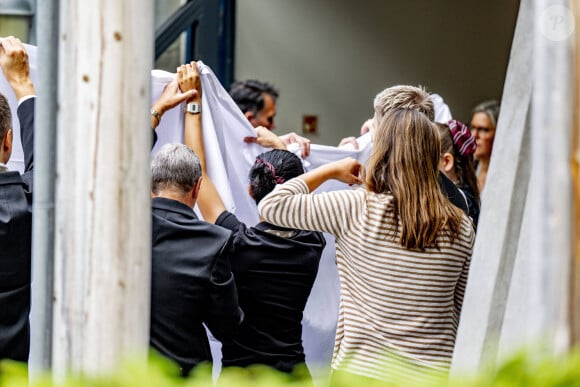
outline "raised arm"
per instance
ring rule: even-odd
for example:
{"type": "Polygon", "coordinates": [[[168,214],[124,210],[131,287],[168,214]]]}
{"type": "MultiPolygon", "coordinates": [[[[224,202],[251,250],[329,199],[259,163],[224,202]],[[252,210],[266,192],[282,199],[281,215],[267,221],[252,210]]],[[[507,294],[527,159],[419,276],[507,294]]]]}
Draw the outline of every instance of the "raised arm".
{"type": "Polygon", "coordinates": [[[28,55],[21,41],[18,38],[10,37],[0,39],[0,65],[8,82],[12,88],[18,100],[25,97],[36,95],[35,89],[31,79],[28,59],[28,55]]]}
{"type": "Polygon", "coordinates": [[[161,94],[151,107],[151,126],[153,130],[153,137],[154,135],[152,146],[154,146],[157,140],[157,135],[155,130],[160,123],[162,117],[165,112],[177,106],[183,102],[195,96],[196,90],[180,91],[177,76],[175,76],[164,88],[161,94]]]}
{"type": "Polygon", "coordinates": [[[256,143],[264,147],[275,149],[279,149],[286,150],[287,148],[281,137],[279,137],[267,128],[262,126],[255,127],[256,136],[250,136],[244,137],[244,142],[249,143],[256,143]]]}
{"type": "Polygon", "coordinates": [[[348,225],[363,210],[364,202],[364,195],[361,191],[355,192],[347,190],[328,192],[320,194],[312,194],[310,193],[327,180],[335,179],[351,185],[360,183],[358,176],[362,164],[350,157],[336,162],[329,163],[278,186],[272,192],[262,199],[258,207],[260,214],[266,221],[283,227],[327,232],[335,235],[339,235],[348,229],[348,225]]]}
{"type": "MultiPolygon", "coordinates": [[[[203,139],[201,113],[193,113],[185,111],[184,134],[184,143],[195,151],[201,163],[203,180],[201,186],[197,199],[197,205],[204,219],[208,222],[215,223],[220,214],[226,210],[225,206],[218,192],[213,183],[207,174],[207,168],[203,139]]],[[[202,89],[201,82],[196,62],[192,62],[178,67],[177,76],[181,90],[185,91],[190,90],[196,90],[195,95],[186,102],[190,103],[196,103],[201,106],[202,89]]]]}
{"type": "Polygon", "coordinates": [[[25,171],[31,171],[33,167],[34,127],[34,108],[36,92],[30,76],[30,71],[27,52],[19,39],[12,37],[8,37],[0,39],[0,66],[19,103],[17,112],[20,124],[21,141],[23,149],[25,165],[25,171]]]}
{"type": "Polygon", "coordinates": [[[355,159],[349,157],[323,165],[311,171],[304,174],[299,177],[306,183],[310,192],[311,192],[318,188],[324,182],[331,179],[335,179],[350,185],[361,184],[359,176],[361,168],[361,164],[355,159]]]}

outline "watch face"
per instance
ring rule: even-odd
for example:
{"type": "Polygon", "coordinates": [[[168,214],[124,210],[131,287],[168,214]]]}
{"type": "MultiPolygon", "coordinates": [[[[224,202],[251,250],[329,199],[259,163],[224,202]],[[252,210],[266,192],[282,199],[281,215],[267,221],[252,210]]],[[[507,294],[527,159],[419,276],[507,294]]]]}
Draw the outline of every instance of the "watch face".
{"type": "Polygon", "coordinates": [[[201,112],[200,105],[200,104],[193,102],[187,104],[187,112],[194,114],[197,114],[201,112]]]}

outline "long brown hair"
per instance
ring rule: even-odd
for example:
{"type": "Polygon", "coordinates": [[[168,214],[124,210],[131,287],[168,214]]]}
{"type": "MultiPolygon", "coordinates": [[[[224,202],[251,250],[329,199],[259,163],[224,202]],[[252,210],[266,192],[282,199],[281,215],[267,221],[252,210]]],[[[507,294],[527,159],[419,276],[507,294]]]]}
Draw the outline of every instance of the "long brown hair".
{"type": "Polygon", "coordinates": [[[444,231],[453,241],[459,233],[462,219],[462,211],[453,206],[441,191],[438,180],[438,165],[440,154],[440,142],[436,127],[424,114],[412,109],[396,109],[389,112],[383,117],[375,134],[372,153],[369,159],[365,184],[368,190],[378,193],[390,193],[394,199],[395,218],[400,224],[401,229],[399,241],[402,246],[409,249],[422,249],[437,246],[437,236],[444,231]]]}

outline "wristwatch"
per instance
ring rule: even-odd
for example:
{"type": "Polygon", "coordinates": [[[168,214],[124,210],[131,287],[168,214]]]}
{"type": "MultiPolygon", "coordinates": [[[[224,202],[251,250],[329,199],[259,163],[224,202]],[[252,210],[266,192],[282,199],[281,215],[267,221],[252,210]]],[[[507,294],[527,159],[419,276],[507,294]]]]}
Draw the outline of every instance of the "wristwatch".
{"type": "Polygon", "coordinates": [[[189,113],[193,114],[197,114],[201,113],[201,104],[196,102],[191,102],[186,105],[186,111],[189,113]]]}
{"type": "Polygon", "coordinates": [[[161,118],[161,114],[158,112],[153,108],[150,110],[150,114],[157,119],[158,124],[160,124],[161,118]]]}

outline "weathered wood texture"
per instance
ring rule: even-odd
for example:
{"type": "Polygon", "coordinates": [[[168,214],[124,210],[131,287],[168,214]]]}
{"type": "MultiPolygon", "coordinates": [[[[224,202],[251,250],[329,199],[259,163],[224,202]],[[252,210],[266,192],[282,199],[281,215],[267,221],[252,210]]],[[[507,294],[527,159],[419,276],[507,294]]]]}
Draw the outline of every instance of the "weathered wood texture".
{"type": "Polygon", "coordinates": [[[572,267],[572,282],[571,291],[572,295],[570,305],[571,309],[572,343],[575,345],[580,345],[580,0],[574,0],[572,3],[576,28],[574,32],[573,48],[575,57],[575,62],[573,83],[575,87],[574,100],[574,124],[573,133],[571,167],[573,176],[574,200],[574,221],[573,225],[574,237],[574,257],[572,267]]]}
{"type": "Polygon", "coordinates": [[[572,17],[569,0],[535,0],[533,95],[531,111],[532,167],[533,180],[529,187],[531,204],[530,249],[528,270],[532,272],[530,291],[522,302],[529,301],[530,309],[526,319],[535,328],[535,332],[528,329],[537,340],[542,340],[546,353],[561,353],[569,350],[571,329],[569,314],[572,243],[572,183],[570,166],[573,105],[572,70],[572,47],[573,37],[569,30],[572,17]]]}
{"type": "Polygon", "coordinates": [[[573,57],[574,37],[570,29],[572,17],[569,1],[523,0],[521,4],[503,96],[500,116],[486,188],[482,198],[483,206],[453,361],[453,369],[473,371],[501,356],[508,356],[524,345],[542,345],[546,353],[561,353],[569,349],[573,322],[570,311],[573,243],[572,184],[570,165],[574,110],[573,103],[573,57]]]}
{"type": "Polygon", "coordinates": [[[56,224],[54,339],[54,370],[58,376],[66,372],[100,373],[118,364],[120,357],[133,354],[144,359],[148,349],[151,233],[149,159],[151,143],[150,120],[148,113],[150,94],[150,75],[153,53],[153,1],[127,0],[61,0],[60,65],[59,83],[57,205],[56,224]]]}
{"type": "Polygon", "coordinates": [[[529,111],[532,89],[532,40],[530,36],[533,30],[532,0],[522,0],[515,31],[501,104],[501,111],[494,142],[494,146],[486,186],[482,196],[482,208],[479,224],[453,359],[452,371],[476,370],[489,358],[495,356],[497,340],[500,336],[523,217],[530,172],[529,153],[529,111]]]}

